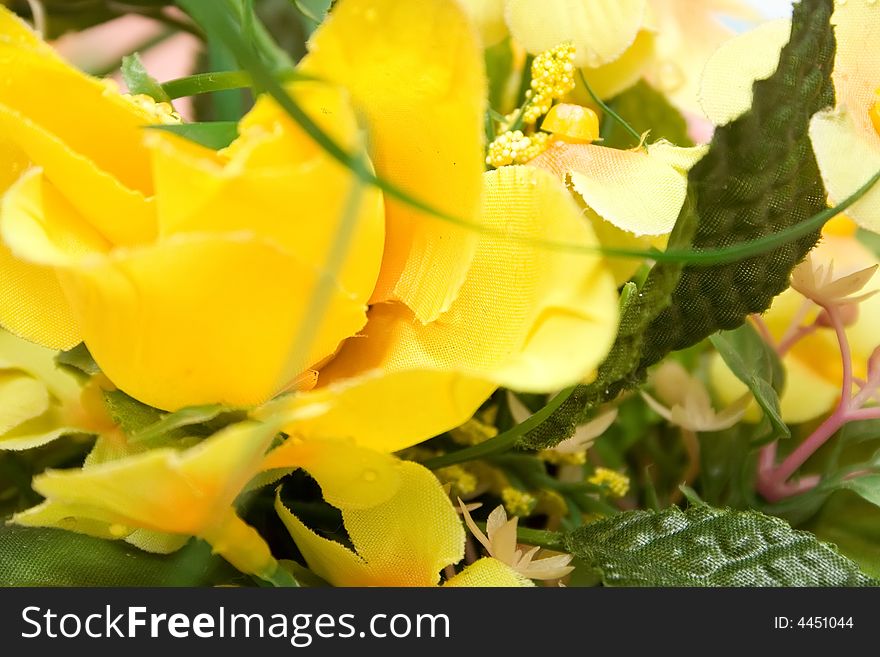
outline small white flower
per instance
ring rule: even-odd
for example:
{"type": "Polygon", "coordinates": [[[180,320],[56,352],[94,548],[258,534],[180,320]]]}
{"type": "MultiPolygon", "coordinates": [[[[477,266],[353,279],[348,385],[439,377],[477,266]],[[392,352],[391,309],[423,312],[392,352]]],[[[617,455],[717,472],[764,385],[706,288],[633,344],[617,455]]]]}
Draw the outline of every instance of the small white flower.
{"type": "Polygon", "coordinates": [[[463,502],[459,499],[461,511],[467,525],[474,536],[484,547],[489,555],[510,566],[513,570],[530,579],[545,580],[559,579],[573,571],[574,567],[568,565],[573,557],[567,553],[539,559],[533,559],[541,547],[536,546],[526,551],[516,542],[518,517],[508,519],[504,506],[500,505],[488,516],[485,535],[477,526],[463,502]]]}
{"type": "Polygon", "coordinates": [[[834,261],[819,262],[810,253],[806,259],[793,270],[791,277],[791,286],[802,295],[823,307],[857,304],[876,294],[876,290],[857,296],[850,296],[859,291],[870,281],[879,265],[874,265],[837,278],[834,277],[834,261]]]}
{"type": "Polygon", "coordinates": [[[672,424],[693,432],[707,432],[720,431],[731,427],[742,418],[751,398],[751,394],[746,394],[719,413],[713,408],[708,392],[702,382],[692,376],[676,361],[665,361],[653,375],[655,389],[665,405],[647,393],[641,392],[642,396],[651,409],[672,424]]]}

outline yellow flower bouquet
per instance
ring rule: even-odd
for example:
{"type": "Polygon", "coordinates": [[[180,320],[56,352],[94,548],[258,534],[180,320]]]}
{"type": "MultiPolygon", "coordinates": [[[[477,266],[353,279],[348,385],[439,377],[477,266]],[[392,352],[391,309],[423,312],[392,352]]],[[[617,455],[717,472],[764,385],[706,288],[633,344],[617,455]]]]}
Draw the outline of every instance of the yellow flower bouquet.
{"type": "Polygon", "coordinates": [[[93,1],[32,0],[0,6],[0,531],[0,585],[377,586],[426,587],[832,585],[877,584],[880,534],[880,342],[874,330],[880,222],[880,72],[863,50],[880,36],[880,14],[864,3],[801,0],[790,19],[768,22],[746,2],[712,0],[695,10],[682,0],[341,0],[93,1]],[[136,24],[150,36],[112,56],[93,39],[127,34],[136,24]],[[184,70],[166,76],[156,52],[170,45],[184,70]],[[745,532],[754,549],[746,561],[724,547],[745,532]],[[695,545],[717,545],[709,564],[695,545]]]}

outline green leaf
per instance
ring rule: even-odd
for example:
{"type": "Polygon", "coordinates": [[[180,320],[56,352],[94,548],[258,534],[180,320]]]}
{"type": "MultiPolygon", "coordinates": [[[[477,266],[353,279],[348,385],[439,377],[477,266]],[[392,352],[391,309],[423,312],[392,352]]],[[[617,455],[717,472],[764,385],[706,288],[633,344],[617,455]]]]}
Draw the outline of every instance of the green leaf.
{"type": "Polygon", "coordinates": [[[136,400],[120,390],[103,391],[104,402],[108,412],[115,423],[119,425],[128,437],[137,434],[160,421],[165,413],[157,409],[136,400]]]}
{"type": "MultiPolygon", "coordinates": [[[[807,131],[812,115],[834,103],[834,91],[830,76],[835,54],[835,38],[830,23],[833,0],[804,0],[795,7],[790,43],[782,51],[776,74],[755,83],[752,109],[737,120],[716,129],[708,154],[689,172],[689,196],[670,238],[669,251],[688,250],[699,252],[769,238],[798,226],[826,209],[826,195],[807,131]]],[[[818,229],[763,253],[708,266],[684,266],[679,262],[657,262],[641,290],[623,314],[617,340],[592,385],[580,386],[546,423],[527,435],[521,443],[525,447],[549,447],[568,437],[589,409],[643,383],[647,368],[671,352],[696,344],[719,330],[740,327],[750,313],[762,313],[787,286],[791,270],[817,242],[818,229]]]]}
{"type": "Polygon", "coordinates": [[[513,71],[513,52],[510,37],[486,49],[484,53],[486,72],[489,83],[489,107],[503,114],[505,110],[504,99],[511,75],[513,71]]]}
{"type": "Polygon", "coordinates": [[[12,526],[0,526],[0,586],[176,586],[211,585],[243,580],[241,575],[219,557],[211,554],[211,548],[204,542],[193,540],[178,552],[166,556],[144,552],[122,541],[109,541],[55,529],[43,529],[12,526]]]}
{"type": "Polygon", "coordinates": [[[170,124],[149,126],[150,129],[167,131],[211,149],[218,150],[229,146],[238,136],[238,127],[235,121],[218,121],[216,122],[199,122],[175,124],[170,124]]]}
{"type": "MultiPolygon", "coordinates": [[[[687,122],[679,111],[671,105],[664,95],[656,90],[643,80],[616,97],[609,105],[640,134],[650,131],[649,139],[652,143],[663,139],[683,147],[694,146],[688,134],[687,122]]],[[[625,149],[633,146],[631,136],[620,124],[613,120],[603,121],[603,145],[615,148],[625,149]]]]}
{"type": "Polygon", "coordinates": [[[734,331],[720,332],[709,338],[728,367],[739,380],[746,384],[769,421],[773,429],[768,439],[790,438],[790,430],[782,418],[778,393],[784,387],[784,371],[777,354],[760,336],[748,322],[734,331]]]}
{"type": "Polygon", "coordinates": [[[121,72],[125,83],[132,94],[143,94],[151,97],[157,102],[171,102],[170,98],[159,82],[148,73],[137,52],[122,58],[121,72]]]}
{"type": "Polygon", "coordinates": [[[166,415],[159,420],[131,436],[132,442],[147,443],[166,438],[169,434],[184,435],[179,430],[185,428],[194,429],[198,433],[202,433],[201,428],[211,433],[232,422],[244,420],[247,414],[245,410],[236,408],[221,404],[212,404],[187,407],[166,415]]]}
{"type": "Polygon", "coordinates": [[[794,530],[781,519],[750,511],[746,512],[696,505],[685,511],[673,507],[662,512],[630,511],[581,527],[565,537],[566,550],[601,571],[604,584],[612,586],[855,586],[880,585],[862,572],[856,564],[842,556],[832,547],[819,541],[811,533],[794,530]]]}
{"type": "Polygon", "coordinates": [[[876,506],[880,507],[880,474],[869,474],[846,480],[841,483],[840,487],[854,492],[867,501],[876,506]]]}
{"type": "Polygon", "coordinates": [[[88,376],[93,376],[101,373],[101,370],[94,360],[84,342],[67,351],[60,352],[56,355],[55,359],[58,364],[72,369],[88,376]]]}
{"type": "Polygon", "coordinates": [[[865,572],[880,579],[880,508],[849,491],[839,491],[829,498],[819,513],[805,528],[815,533],[821,540],[833,542],[842,554],[857,562],[865,572]]]}

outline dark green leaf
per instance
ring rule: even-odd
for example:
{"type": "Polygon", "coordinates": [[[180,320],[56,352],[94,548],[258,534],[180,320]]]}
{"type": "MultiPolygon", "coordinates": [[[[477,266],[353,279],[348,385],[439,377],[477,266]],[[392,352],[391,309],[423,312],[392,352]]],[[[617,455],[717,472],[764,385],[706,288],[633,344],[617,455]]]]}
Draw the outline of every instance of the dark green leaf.
{"type": "Polygon", "coordinates": [[[162,130],[176,134],[184,138],[211,149],[218,150],[228,146],[238,137],[238,130],[237,123],[233,121],[219,121],[215,122],[200,122],[149,126],[151,129],[162,130]]]}
{"type": "Polygon", "coordinates": [[[147,443],[165,438],[170,434],[183,434],[178,430],[204,424],[221,418],[230,422],[243,420],[246,415],[245,411],[221,404],[213,404],[187,407],[166,415],[156,422],[131,436],[132,442],[147,443]]]}
{"type": "Polygon", "coordinates": [[[811,533],[794,530],[781,519],[750,511],[746,512],[695,506],[683,511],[675,506],[662,512],[630,511],[585,526],[567,535],[565,541],[567,551],[601,571],[604,584],[615,586],[863,586],[880,584],[860,571],[857,565],[839,554],[833,547],[820,542],[811,533]]]}
{"type": "MultiPolygon", "coordinates": [[[[641,81],[615,98],[609,105],[640,134],[650,131],[649,142],[655,142],[664,139],[680,146],[692,146],[693,142],[688,135],[687,122],[679,111],[671,105],[664,95],[651,87],[648,83],[641,81]]],[[[633,147],[632,136],[616,121],[603,122],[603,145],[623,149],[633,147]]]]}
{"type": "Polygon", "coordinates": [[[784,386],[784,371],[776,353],[748,323],[747,323],[732,331],[720,332],[714,335],[710,339],[724,361],[734,375],[748,387],[773,428],[770,439],[785,438],[790,437],[790,430],[782,418],[778,394],[784,386]]]}
{"type": "Polygon", "coordinates": [[[129,90],[133,94],[143,94],[151,97],[158,102],[171,102],[170,98],[161,85],[156,79],[149,75],[138,54],[136,53],[123,57],[122,61],[121,72],[124,80],[129,90]]]}
{"type": "Polygon", "coordinates": [[[193,540],[178,552],[166,556],[147,553],[121,541],[109,541],[56,529],[38,529],[13,526],[0,527],[0,586],[191,586],[229,583],[242,577],[223,560],[211,554],[211,548],[205,543],[193,540]]]}
{"type": "Polygon", "coordinates": [[[489,82],[489,107],[502,113],[509,110],[504,103],[504,98],[509,84],[509,80],[513,70],[513,52],[510,39],[508,38],[486,49],[484,53],[485,57],[486,71],[489,82]]]}
{"type": "MultiPolygon", "coordinates": [[[[795,7],[791,39],[781,54],[778,70],[768,79],[755,82],[752,109],[737,120],[716,130],[709,152],[689,173],[689,197],[670,238],[669,251],[682,249],[700,251],[763,239],[797,226],[826,209],[826,195],[807,131],[812,114],[835,103],[830,77],[836,46],[830,23],[833,0],[805,0],[795,7]]],[[[719,331],[740,327],[749,314],[766,311],[775,296],[786,288],[791,270],[818,241],[818,229],[760,255],[705,267],[660,261],[653,267],[637,298],[629,304],[621,319],[618,338],[592,385],[580,386],[546,422],[525,436],[521,444],[530,447],[553,446],[570,435],[589,409],[643,382],[647,368],[674,350],[686,348],[719,331]]]]}

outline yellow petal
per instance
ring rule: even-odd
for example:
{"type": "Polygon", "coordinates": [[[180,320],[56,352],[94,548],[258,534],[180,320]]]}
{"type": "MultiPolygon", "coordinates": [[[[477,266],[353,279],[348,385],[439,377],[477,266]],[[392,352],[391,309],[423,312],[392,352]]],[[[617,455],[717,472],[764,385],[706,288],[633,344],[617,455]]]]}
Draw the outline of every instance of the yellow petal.
{"type": "Polygon", "coordinates": [[[316,403],[326,405],[327,411],[314,417],[291,422],[286,431],[305,437],[346,439],[382,452],[397,451],[460,425],[469,419],[497,386],[491,382],[449,371],[405,370],[388,372],[380,369],[369,371],[362,375],[338,381],[317,389],[295,395],[281,403],[293,411],[316,403]]]}
{"type": "Polygon", "coordinates": [[[0,325],[17,335],[50,348],[64,350],[72,348],[82,340],[75,319],[54,272],[51,268],[26,262],[16,258],[5,244],[0,243],[0,325]]]}
{"type": "MultiPolygon", "coordinates": [[[[4,84],[0,92],[0,105],[63,142],[72,151],[92,161],[98,168],[111,174],[127,187],[149,194],[152,190],[149,161],[141,140],[143,126],[157,122],[156,116],[143,105],[118,93],[110,83],[87,76],[65,62],[47,46],[24,42],[33,39],[22,38],[0,39],[0,55],[3,59],[4,84]],[[64,111],[59,111],[59,103],[64,103],[64,111]]],[[[1,8],[3,28],[12,24],[7,10],[1,8]]],[[[14,140],[20,137],[15,134],[10,134],[14,140]]]]}
{"type": "Polygon", "coordinates": [[[847,110],[862,138],[876,149],[880,149],[880,137],[875,130],[868,113],[877,101],[875,91],[880,85],[880,62],[873,54],[880,39],[880,13],[874,2],[864,1],[860,2],[836,3],[832,20],[837,41],[837,47],[833,77],[837,96],[837,105],[847,110]]]}
{"type": "Polygon", "coordinates": [[[549,171],[562,180],[569,180],[573,188],[590,208],[615,227],[638,236],[648,235],[655,236],[669,233],[677,220],[687,192],[687,177],[657,157],[652,157],[644,152],[626,151],[588,144],[567,144],[557,143],[529,164],[549,171]]]}
{"type": "MultiPolygon", "coordinates": [[[[354,509],[371,507],[384,503],[396,493],[400,486],[399,461],[389,455],[357,446],[351,442],[340,440],[304,440],[297,438],[291,438],[268,454],[263,465],[264,471],[279,468],[303,468],[319,483],[325,501],[339,508],[354,509]]],[[[293,423],[290,430],[295,431],[297,425],[293,423]]]]}
{"type": "Polygon", "coordinates": [[[383,504],[363,509],[341,509],[345,528],[357,554],[339,544],[319,536],[309,529],[281,504],[280,499],[275,503],[278,513],[293,537],[311,569],[318,575],[336,586],[435,586],[438,582],[441,569],[462,559],[464,549],[464,532],[459,518],[441,485],[430,471],[415,463],[402,462],[400,466],[401,484],[397,494],[383,504]]]}
{"type": "Polygon", "coordinates": [[[645,19],[647,0],[591,0],[587,2],[572,2],[568,0],[545,0],[539,3],[532,0],[507,0],[507,21],[514,39],[531,53],[536,54],[568,41],[572,42],[576,50],[575,65],[594,68],[613,61],[622,55],[633,43],[645,19]]]}
{"type": "Polygon", "coordinates": [[[761,17],[752,6],[741,0],[705,0],[696,3],[691,0],[652,0],[653,20],[657,32],[656,53],[645,74],[650,83],[665,94],[675,105],[695,115],[701,114],[698,97],[700,81],[707,62],[718,47],[734,36],[735,32],[722,22],[722,18],[732,18],[754,23],[761,17]]]}
{"type": "Polygon", "coordinates": [[[105,374],[124,391],[143,402],[168,410],[205,403],[258,404],[269,398],[304,369],[332,354],[344,338],[357,332],[365,320],[365,308],[337,287],[329,290],[327,309],[320,318],[309,315],[309,304],[321,274],[271,243],[256,239],[250,232],[232,234],[175,236],[152,247],[126,251],[118,250],[105,257],[93,257],[64,269],[60,275],[79,322],[85,342],[105,374]],[[317,322],[317,330],[307,353],[295,344],[305,322],[317,322]]]}
{"type": "MultiPolygon", "coordinates": [[[[622,55],[611,62],[595,68],[583,68],[584,75],[595,93],[601,98],[611,98],[623,92],[638,82],[649,63],[654,56],[655,40],[655,33],[651,30],[641,30],[633,42],[622,55]]],[[[580,79],[576,78],[575,98],[580,102],[589,102],[589,96],[580,79]]]]}
{"type": "Polygon", "coordinates": [[[505,0],[457,0],[468,15],[482,37],[483,46],[487,48],[503,40],[508,34],[508,29],[504,18],[505,0]]]}
{"type": "Polygon", "coordinates": [[[238,493],[259,468],[265,450],[276,433],[273,427],[250,422],[231,426],[183,453],[170,449],[153,450],[143,454],[71,471],[48,470],[34,479],[34,488],[51,501],[93,509],[89,518],[111,518],[123,525],[156,531],[201,536],[216,529],[215,525],[224,517],[238,493]]]}
{"type": "MultiPolygon", "coordinates": [[[[810,123],[810,136],[830,201],[833,205],[844,200],[868,181],[871,176],[880,171],[880,138],[872,131],[873,137],[869,136],[858,127],[858,119],[845,108],[817,113],[810,123]]],[[[861,226],[874,232],[880,232],[880,187],[875,186],[861,199],[847,210],[847,214],[861,226]]]]}
{"type": "Polygon", "coordinates": [[[75,151],[66,143],[34,122],[31,118],[0,104],[0,129],[6,134],[15,135],[19,145],[32,161],[43,169],[50,180],[100,233],[112,242],[128,245],[148,242],[155,237],[156,230],[153,202],[140,191],[127,188],[111,175],[100,169],[86,157],[75,151]]]}
{"type": "MultiPolygon", "coordinates": [[[[382,258],[384,238],[384,212],[382,195],[376,188],[360,185],[355,175],[320,149],[272,100],[265,96],[241,123],[241,136],[222,155],[171,134],[152,134],[150,142],[154,159],[161,237],[192,232],[229,232],[247,230],[272,241],[315,269],[325,269],[329,252],[353,193],[359,196],[351,245],[339,274],[340,285],[365,306],[375,286],[382,258]]],[[[359,128],[344,91],[321,83],[291,84],[290,91],[316,122],[349,150],[361,149],[359,128]]]]}
{"type": "MultiPolygon", "coordinates": [[[[311,38],[308,56],[302,64],[303,70],[348,88],[356,108],[366,121],[372,161],[378,174],[430,206],[455,217],[472,220],[479,206],[485,91],[482,50],[468,20],[454,0],[426,0],[418,3],[393,0],[344,0],[337,3],[331,15],[311,38]]],[[[381,273],[372,302],[398,300],[410,307],[421,322],[432,321],[451,306],[466,273],[478,241],[474,233],[386,196],[387,235],[381,273]]]]}
{"type": "Polygon", "coordinates": [[[699,93],[699,101],[707,117],[716,125],[724,125],[731,122],[749,110],[752,104],[752,89],[754,81],[768,78],[776,71],[781,51],[790,38],[791,22],[786,18],[765,23],[753,30],[729,40],[710,57],[704,70],[699,93]]]}
{"type": "Polygon", "coordinates": [[[478,560],[447,581],[443,586],[450,587],[531,587],[535,585],[531,580],[524,577],[499,560],[489,557],[478,560]]]}
{"type": "Polygon", "coordinates": [[[45,385],[22,372],[7,370],[0,372],[0,448],[3,444],[2,435],[25,422],[39,416],[49,408],[49,395],[45,385]]]}
{"type": "Polygon", "coordinates": [[[78,399],[81,391],[80,385],[76,378],[65,370],[57,365],[55,361],[56,351],[44,348],[30,342],[21,339],[5,331],[0,331],[0,368],[22,370],[41,381],[56,398],[66,401],[78,399]]]}

